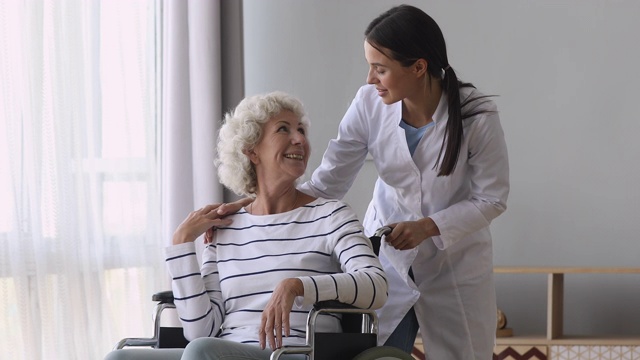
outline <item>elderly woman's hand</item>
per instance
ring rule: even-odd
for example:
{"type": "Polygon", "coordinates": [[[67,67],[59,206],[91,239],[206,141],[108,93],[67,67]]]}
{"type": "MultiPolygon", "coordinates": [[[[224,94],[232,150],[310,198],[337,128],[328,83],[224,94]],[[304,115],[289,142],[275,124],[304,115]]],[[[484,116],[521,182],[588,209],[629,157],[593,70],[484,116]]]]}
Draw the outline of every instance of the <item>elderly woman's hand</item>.
{"type": "Polygon", "coordinates": [[[260,347],[265,350],[267,340],[271,349],[274,350],[282,346],[282,335],[290,336],[290,327],[289,316],[296,296],[304,296],[304,291],[303,282],[296,278],[289,278],[280,282],[273,292],[271,297],[262,314],[261,326],[259,331],[260,347]]]}
{"type": "Polygon", "coordinates": [[[218,219],[214,221],[212,227],[206,230],[205,234],[204,243],[209,244],[213,242],[213,235],[216,227],[229,225],[230,221],[224,219],[224,216],[238,212],[242,208],[250,204],[255,199],[246,197],[248,198],[243,198],[234,202],[228,203],[217,204],[211,205],[214,207],[212,211],[213,211],[218,215],[218,219]]]}
{"type": "Polygon", "coordinates": [[[173,238],[173,245],[195,241],[199,236],[206,232],[208,232],[215,226],[223,226],[231,224],[231,219],[225,219],[220,217],[216,210],[221,205],[217,204],[212,204],[190,213],[187,217],[178,227],[174,233],[173,238]]]}

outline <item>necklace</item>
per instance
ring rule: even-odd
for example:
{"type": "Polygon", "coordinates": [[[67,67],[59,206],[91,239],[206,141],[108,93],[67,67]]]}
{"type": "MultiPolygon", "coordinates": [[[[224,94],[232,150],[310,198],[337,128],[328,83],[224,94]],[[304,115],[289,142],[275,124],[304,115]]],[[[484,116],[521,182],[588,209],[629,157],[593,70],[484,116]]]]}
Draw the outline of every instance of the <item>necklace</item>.
{"type": "MultiPolygon", "coordinates": [[[[297,202],[298,204],[298,199],[299,191],[295,190],[295,194],[294,201],[292,205],[289,210],[285,211],[285,212],[290,211],[296,208],[297,202]]],[[[255,200],[249,205],[249,212],[250,214],[255,215],[253,212],[253,208],[252,207],[255,200]]]]}

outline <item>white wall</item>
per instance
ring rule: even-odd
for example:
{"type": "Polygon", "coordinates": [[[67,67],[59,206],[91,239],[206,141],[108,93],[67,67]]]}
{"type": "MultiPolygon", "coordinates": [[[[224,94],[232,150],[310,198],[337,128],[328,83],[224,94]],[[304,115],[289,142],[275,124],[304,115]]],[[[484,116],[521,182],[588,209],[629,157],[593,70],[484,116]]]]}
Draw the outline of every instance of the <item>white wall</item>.
{"type": "MultiPolygon", "coordinates": [[[[563,1],[526,1],[522,0],[444,1],[405,1],[423,9],[439,23],[447,41],[450,62],[462,79],[474,83],[483,93],[496,94],[509,149],[512,187],[508,211],[493,223],[495,264],[530,266],[613,266],[640,267],[640,141],[636,140],[640,130],[638,104],[640,100],[640,26],[637,18],[640,13],[640,2],[585,0],[563,1]]],[[[309,172],[317,166],[328,141],[336,135],[338,123],[359,86],[364,83],[367,69],[363,53],[363,32],[369,21],[399,1],[371,0],[244,0],[245,91],[247,95],[280,89],[295,94],[305,103],[311,119],[312,155],[309,172]]],[[[640,275],[568,275],[566,279],[565,331],[571,333],[640,334],[640,275]]],[[[515,278],[500,274],[498,281],[499,306],[507,313],[510,325],[518,333],[545,332],[545,277],[533,275],[515,278]]],[[[376,174],[371,163],[367,163],[356,184],[346,198],[362,216],[368,203],[376,174]]]]}

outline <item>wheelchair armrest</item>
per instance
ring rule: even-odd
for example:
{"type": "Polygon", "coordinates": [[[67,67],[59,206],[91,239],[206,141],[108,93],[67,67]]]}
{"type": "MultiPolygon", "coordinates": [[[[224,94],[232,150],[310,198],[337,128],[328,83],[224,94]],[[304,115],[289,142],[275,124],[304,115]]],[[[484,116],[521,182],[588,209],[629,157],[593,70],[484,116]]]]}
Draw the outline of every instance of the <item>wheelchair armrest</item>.
{"type": "Polygon", "coordinates": [[[328,313],[341,314],[342,318],[341,322],[343,333],[352,333],[374,331],[372,330],[364,330],[367,328],[375,329],[377,333],[377,317],[374,310],[362,309],[349,304],[342,303],[336,300],[328,300],[315,303],[309,315],[309,321],[313,321],[315,325],[315,317],[321,313],[328,313]]]}
{"type": "Polygon", "coordinates": [[[306,344],[302,346],[284,346],[272,352],[270,360],[278,360],[283,354],[304,354],[311,358],[320,359],[352,358],[363,351],[377,345],[378,322],[377,316],[374,310],[360,308],[334,300],[315,303],[307,318],[306,337],[306,344]],[[316,332],[317,317],[324,314],[341,314],[341,320],[342,332],[316,332]],[[349,348],[344,348],[335,344],[349,344],[349,348]]]}
{"type": "Polygon", "coordinates": [[[174,298],[173,293],[170,289],[169,291],[164,291],[153,294],[152,299],[152,301],[156,301],[160,303],[161,304],[165,304],[165,303],[169,304],[173,304],[174,302],[174,298]]]}
{"type": "Polygon", "coordinates": [[[181,327],[161,326],[160,318],[162,312],[166,309],[170,309],[175,308],[173,292],[170,290],[156,293],[152,295],[152,301],[158,302],[155,307],[154,320],[154,333],[152,338],[126,338],[119,341],[113,349],[116,350],[131,346],[140,346],[158,348],[184,348],[188,342],[183,335],[183,331],[181,327]]]}
{"type": "Polygon", "coordinates": [[[343,303],[336,300],[328,300],[326,301],[321,301],[313,305],[313,309],[317,311],[319,310],[328,309],[358,309],[355,306],[343,303]]]}

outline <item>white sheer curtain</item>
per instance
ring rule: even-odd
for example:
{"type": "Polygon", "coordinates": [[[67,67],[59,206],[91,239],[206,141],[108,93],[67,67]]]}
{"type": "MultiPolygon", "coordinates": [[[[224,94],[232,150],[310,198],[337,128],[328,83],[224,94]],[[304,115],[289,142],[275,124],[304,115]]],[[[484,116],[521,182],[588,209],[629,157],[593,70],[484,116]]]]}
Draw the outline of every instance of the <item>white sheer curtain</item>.
{"type": "Polygon", "coordinates": [[[149,0],[92,1],[78,0],[0,0],[0,206],[0,359],[101,359],[120,337],[150,335],[151,294],[167,285],[161,250],[163,241],[161,220],[159,103],[160,85],[159,1],[149,0]]]}
{"type": "Polygon", "coordinates": [[[168,245],[175,229],[190,212],[207,204],[221,202],[223,197],[223,190],[218,181],[213,161],[215,153],[216,132],[222,116],[221,99],[221,70],[220,1],[204,0],[173,1],[164,0],[163,33],[164,42],[163,57],[164,68],[163,99],[163,188],[163,232],[168,245]]]}
{"type": "Polygon", "coordinates": [[[220,1],[124,0],[12,0],[0,2],[0,215],[0,359],[101,359],[120,338],[151,336],[152,293],[170,288],[160,250],[169,243],[174,229],[191,210],[222,199],[222,190],[216,179],[213,163],[216,131],[222,112],[220,101],[220,1]]]}

